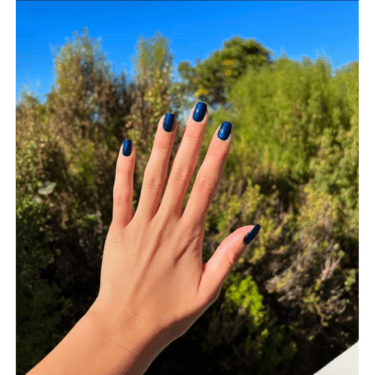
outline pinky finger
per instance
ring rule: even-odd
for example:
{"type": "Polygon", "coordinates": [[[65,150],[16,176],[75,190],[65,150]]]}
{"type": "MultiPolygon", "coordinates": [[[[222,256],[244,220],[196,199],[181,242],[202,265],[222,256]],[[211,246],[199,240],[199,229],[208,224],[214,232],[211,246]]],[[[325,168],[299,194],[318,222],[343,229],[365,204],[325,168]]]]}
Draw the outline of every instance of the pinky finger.
{"type": "Polygon", "coordinates": [[[133,217],[134,213],[132,209],[133,193],[133,187],[134,173],[136,154],[135,148],[132,144],[131,140],[126,139],[121,146],[117,161],[114,187],[113,192],[113,216],[112,225],[118,229],[121,230],[126,227],[133,217]]]}

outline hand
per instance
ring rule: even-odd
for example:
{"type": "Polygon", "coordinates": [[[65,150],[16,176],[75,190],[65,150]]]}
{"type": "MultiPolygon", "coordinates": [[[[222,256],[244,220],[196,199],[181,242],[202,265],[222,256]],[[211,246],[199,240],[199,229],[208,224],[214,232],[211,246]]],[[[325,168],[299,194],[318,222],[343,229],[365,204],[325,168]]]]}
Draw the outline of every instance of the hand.
{"type": "MultiPolygon", "coordinates": [[[[208,118],[205,104],[199,102],[194,116],[191,110],[182,141],[173,163],[173,167],[167,182],[168,164],[177,127],[177,123],[173,115],[166,115],[160,119],[150,158],[145,171],[141,194],[136,213],[132,212],[133,188],[133,176],[137,150],[132,146],[130,156],[124,156],[121,149],[118,156],[113,196],[113,217],[104,248],[99,296],[92,307],[110,327],[117,327],[111,331],[119,345],[123,344],[124,327],[130,323],[140,330],[150,332],[160,336],[160,341],[165,346],[186,332],[189,328],[218,297],[223,284],[245,247],[244,236],[254,228],[249,238],[254,238],[260,227],[251,225],[240,228],[225,239],[208,262],[202,265],[202,245],[207,211],[217,188],[232,139],[231,134],[225,141],[219,138],[217,129],[209,147],[206,157],[198,173],[186,209],[181,207],[196,165],[208,118]],[[166,116],[174,126],[170,133],[162,128],[166,116]],[[161,198],[166,183],[165,193],[161,198]]],[[[225,123],[230,130],[232,125],[225,123]]]]}

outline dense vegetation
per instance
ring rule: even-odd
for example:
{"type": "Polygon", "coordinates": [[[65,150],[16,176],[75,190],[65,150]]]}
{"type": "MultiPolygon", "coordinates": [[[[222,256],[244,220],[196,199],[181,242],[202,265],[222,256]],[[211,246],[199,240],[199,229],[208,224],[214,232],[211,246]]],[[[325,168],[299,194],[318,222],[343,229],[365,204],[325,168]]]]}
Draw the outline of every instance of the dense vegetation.
{"type": "Polygon", "coordinates": [[[24,374],[52,350],[89,308],[99,289],[101,256],[112,213],[112,195],[116,158],[123,138],[131,138],[137,150],[133,208],[137,206],[143,175],[151,150],[158,119],[166,112],[174,112],[180,122],[171,159],[173,159],[182,138],[185,124],[182,114],[199,100],[209,103],[210,119],[193,179],[185,199],[186,204],[195,178],[216,128],[225,120],[233,123],[233,140],[220,183],[207,215],[203,253],[204,263],[208,260],[222,240],[238,227],[258,223],[263,226],[256,240],[244,253],[227,279],[217,300],[187,333],[167,347],[151,365],[146,374],[226,373],[231,374],[313,374],[358,340],[358,62],[353,62],[333,75],[328,61],[321,57],[314,62],[305,57],[302,62],[289,60],[285,55],[271,61],[269,52],[258,42],[233,38],[207,60],[198,62],[195,68],[185,61],[178,66],[179,82],[172,82],[172,56],[166,39],[159,35],[149,40],[139,39],[135,61],[138,75],[129,83],[124,74],[114,75],[98,43],[94,44],[84,29],[84,35],[66,43],[55,56],[55,84],[44,105],[31,94],[24,94],[16,109],[17,127],[16,225],[17,243],[17,374],[24,374]]]}

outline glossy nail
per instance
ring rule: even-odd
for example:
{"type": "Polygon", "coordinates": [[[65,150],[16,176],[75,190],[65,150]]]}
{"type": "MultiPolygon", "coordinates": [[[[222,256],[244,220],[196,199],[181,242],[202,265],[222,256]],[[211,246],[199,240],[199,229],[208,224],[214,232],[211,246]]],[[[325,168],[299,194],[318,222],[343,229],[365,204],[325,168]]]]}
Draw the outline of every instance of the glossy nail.
{"type": "Polygon", "coordinates": [[[261,227],[258,223],[257,225],[255,225],[253,229],[244,237],[244,243],[247,245],[255,238],[259,231],[261,227]]]}
{"type": "Polygon", "coordinates": [[[123,148],[122,152],[124,156],[129,156],[131,154],[132,150],[132,141],[129,139],[125,139],[123,142],[123,148]]]}
{"type": "Polygon", "coordinates": [[[174,114],[167,113],[164,118],[164,120],[163,127],[166,132],[171,132],[173,129],[174,122],[175,116],[174,114]]]}
{"type": "Polygon", "coordinates": [[[195,110],[193,116],[193,120],[197,122],[199,122],[203,120],[205,116],[207,109],[207,104],[206,104],[202,102],[198,102],[195,108],[195,110]]]}
{"type": "Polygon", "coordinates": [[[227,140],[231,132],[232,127],[231,123],[224,121],[226,122],[223,122],[217,134],[218,138],[224,141],[225,140],[227,140]]]}

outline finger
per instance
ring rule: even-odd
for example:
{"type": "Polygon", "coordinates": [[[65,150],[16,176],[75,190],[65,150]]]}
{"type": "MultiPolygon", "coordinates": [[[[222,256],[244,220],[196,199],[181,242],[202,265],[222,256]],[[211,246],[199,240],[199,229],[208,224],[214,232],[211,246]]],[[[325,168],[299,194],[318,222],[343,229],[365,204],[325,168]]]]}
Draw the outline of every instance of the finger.
{"type": "Polygon", "coordinates": [[[163,115],[159,122],[151,154],[145,170],[141,193],[137,209],[135,216],[139,215],[141,217],[147,220],[151,220],[158,209],[168,171],[168,166],[177,127],[177,121],[172,114],[163,115]],[[166,119],[166,124],[173,121],[173,129],[169,132],[163,129],[164,119],[166,119]]]}
{"type": "MultiPolygon", "coordinates": [[[[161,198],[162,197],[164,196],[166,187],[167,185],[167,178],[164,185],[162,196],[161,194],[161,198]]],[[[185,210],[185,207],[182,207],[181,210],[180,216],[182,216],[185,210]]],[[[161,202],[161,199],[159,202],[158,209],[155,211],[157,212],[160,206],[161,202]]],[[[171,169],[173,166],[174,158],[171,163],[171,169]]]]}
{"type": "MultiPolygon", "coordinates": [[[[167,185],[168,179],[166,179],[164,185],[161,196],[162,197],[164,196],[166,187],[167,185]]],[[[181,213],[181,217],[185,210],[185,207],[182,207],[181,213]]],[[[173,159],[171,163],[171,165],[170,169],[174,168],[173,167],[173,164],[175,159],[173,159]]],[[[156,212],[157,212],[160,206],[162,198],[161,198],[159,202],[158,208],[157,208],[156,212]]]]}
{"type": "Polygon", "coordinates": [[[175,215],[179,216],[181,211],[181,207],[193,174],[195,169],[208,118],[207,107],[204,103],[198,103],[196,107],[191,110],[181,143],[175,157],[163,199],[160,206],[160,210],[165,212],[169,215],[175,215]],[[201,121],[195,121],[194,118],[199,119],[195,117],[193,118],[195,110],[196,111],[205,115],[201,121]]]}
{"type": "Polygon", "coordinates": [[[203,306],[213,303],[218,297],[225,281],[235,264],[243,253],[246,248],[247,244],[253,240],[259,231],[260,225],[250,226],[240,228],[228,236],[220,245],[214,254],[207,263],[203,264],[201,280],[199,285],[198,294],[199,303],[203,306]],[[246,245],[244,240],[245,238],[248,240],[246,245]]]}
{"type": "Polygon", "coordinates": [[[219,184],[226,158],[229,152],[232,137],[231,133],[232,125],[228,122],[224,122],[221,126],[217,128],[211,142],[204,160],[198,173],[184,213],[184,219],[191,223],[204,222],[206,214],[219,184]]]}
{"type": "Polygon", "coordinates": [[[123,154],[126,149],[127,143],[125,139],[124,142],[121,146],[116,165],[116,172],[113,193],[113,216],[112,225],[121,230],[130,222],[133,216],[132,204],[133,198],[133,187],[134,171],[136,156],[135,146],[131,144],[131,153],[128,157],[123,154]]]}
{"type": "MultiPolygon", "coordinates": [[[[158,206],[156,212],[157,213],[160,206],[165,193],[165,191],[167,186],[168,178],[166,178],[164,184],[162,191],[161,198],[159,201],[158,206]]],[[[170,166],[170,170],[172,169],[174,161],[174,158],[171,162],[170,166]]]]}

